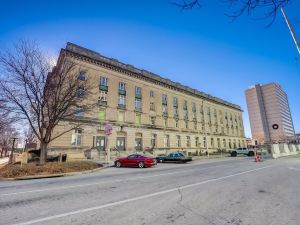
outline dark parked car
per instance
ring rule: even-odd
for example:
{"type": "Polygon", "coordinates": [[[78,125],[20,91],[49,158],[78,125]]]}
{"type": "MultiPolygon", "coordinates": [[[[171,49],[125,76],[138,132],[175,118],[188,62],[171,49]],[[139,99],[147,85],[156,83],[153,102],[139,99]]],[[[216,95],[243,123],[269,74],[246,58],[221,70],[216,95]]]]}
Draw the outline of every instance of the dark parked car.
{"type": "Polygon", "coordinates": [[[186,157],[183,153],[177,152],[175,153],[171,153],[167,155],[163,154],[164,155],[160,155],[156,157],[157,162],[163,163],[166,162],[170,162],[185,163],[191,161],[192,161],[192,157],[186,157]]]}
{"type": "Polygon", "coordinates": [[[150,157],[145,156],[140,154],[133,154],[126,157],[122,157],[115,160],[115,166],[119,168],[120,167],[137,167],[142,168],[147,167],[151,167],[155,165],[156,165],[156,160],[150,157]]]}

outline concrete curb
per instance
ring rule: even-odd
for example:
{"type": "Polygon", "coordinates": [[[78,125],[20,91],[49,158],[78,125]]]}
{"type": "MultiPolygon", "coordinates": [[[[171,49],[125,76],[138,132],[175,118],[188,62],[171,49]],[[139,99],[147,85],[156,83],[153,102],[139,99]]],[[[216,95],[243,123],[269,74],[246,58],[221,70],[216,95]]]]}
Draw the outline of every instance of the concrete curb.
{"type": "Polygon", "coordinates": [[[47,178],[62,177],[78,175],[91,173],[102,170],[108,168],[108,166],[102,166],[104,167],[96,168],[97,169],[83,171],[77,172],[63,173],[59,174],[41,175],[25,176],[23,177],[7,178],[0,177],[0,181],[7,181],[22,180],[39,179],[47,178]]]}

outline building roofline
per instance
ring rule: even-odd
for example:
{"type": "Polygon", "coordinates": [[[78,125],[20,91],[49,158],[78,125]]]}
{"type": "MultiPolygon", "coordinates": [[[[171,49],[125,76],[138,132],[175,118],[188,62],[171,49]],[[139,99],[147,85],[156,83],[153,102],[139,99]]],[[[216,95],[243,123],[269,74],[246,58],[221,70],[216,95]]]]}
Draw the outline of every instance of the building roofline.
{"type": "Polygon", "coordinates": [[[236,110],[243,111],[239,105],[234,104],[213,96],[181,84],[182,83],[175,82],[169,79],[160,76],[154,73],[141,69],[139,69],[129,64],[122,63],[115,59],[106,57],[96,52],[91,50],[72,43],[68,42],[66,48],[61,50],[66,52],[71,53],[99,62],[104,63],[108,65],[113,66],[118,68],[138,75],[144,78],[167,85],[168,86],[184,92],[191,95],[207,100],[221,104],[232,108],[236,110]]]}

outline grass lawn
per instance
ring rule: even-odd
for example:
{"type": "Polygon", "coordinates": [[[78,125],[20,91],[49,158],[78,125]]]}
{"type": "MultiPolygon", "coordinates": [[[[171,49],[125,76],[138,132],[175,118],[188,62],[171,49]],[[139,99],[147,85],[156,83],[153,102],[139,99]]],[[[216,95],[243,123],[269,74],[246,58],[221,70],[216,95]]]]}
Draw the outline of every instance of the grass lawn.
{"type": "Polygon", "coordinates": [[[40,175],[44,175],[59,174],[63,173],[76,172],[90,170],[98,168],[103,166],[96,163],[88,161],[75,161],[73,162],[65,162],[61,163],[57,162],[49,162],[43,165],[37,165],[33,163],[26,164],[20,165],[21,164],[11,165],[7,165],[1,168],[0,169],[0,177],[7,178],[12,178],[29,176],[40,175]]]}

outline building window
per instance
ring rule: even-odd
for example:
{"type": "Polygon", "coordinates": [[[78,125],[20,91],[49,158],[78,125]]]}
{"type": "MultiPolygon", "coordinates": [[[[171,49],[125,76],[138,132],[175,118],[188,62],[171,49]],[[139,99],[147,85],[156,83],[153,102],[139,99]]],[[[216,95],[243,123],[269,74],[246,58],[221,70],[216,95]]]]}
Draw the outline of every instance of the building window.
{"type": "Polygon", "coordinates": [[[85,81],[86,79],[86,72],[84,71],[80,71],[78,79],[82,81],[85,81]]]}
{"type": "Polygon", "coordinates": [[[168,109],[167,106],[168,105],[162,105],[162,110],[163,114],[167,114],[168,112],[168,110],[166,109],[168,109]]]}
{"type": "Polygon", "coordinates": [[[123,82],[119,82],[119,90],[121,90],[125,91],[126,89],[126,84],[123,82]]]}
{"type": "Polygon", "coordinates": [[[154,102],[150,102],[150,111],[155,111],[155,103],[154,102]]]}
{"type": "Polygon", "coordinates": [[[228,142],[229,148],[231,149],[232,148],[231,139],[229,139],[228,142]]]}
{"type": "Polygon", "coordinates": [[[137,98],[136,98],[135,101],[135,110],[140,112],[141,110],[142,112],[141,99],[137,98]]]}
{"type": "Polygon", "coordinates": [[[135,86],[135,96],[137,97],[141,97],[141,93],[142,95],[141,91],[141,87],[135,86]]]}
{"type": "Polygon", "coordinates": [[[104,121],[106,118],[106,113],[105,109],[101,109],[100,108],[99,113],[98,117],[99,115],[99,120],[102,121],[104,121]]]}
{"type": "Polygon", "coordinates": [[[117,137],[116,142],[116,146],[118,151],[125,151],[125,137],[117,137]]]}
{"type": "Polygon", "coordinates": [[[210,112],[210,107],[207,107],[207,115],[211,116],[210,115],[211,113],[210,112]]]}
{"type": "Polygon", "coordinates": [[[214,148],[214,138],[211,138],[211,147],[214,148]]]}
{"type": "Polygon", "coordinates": [[[164,127],[167,127],[168,125],[168,119],[166,118],[164,118],[164,127]]]}
{"type": "Polygon", "coordinates": [[[173,107],[176,108],[178,107],[178,98],[177,97],[173,97],[173,107]]]}
{"type": "Polygon", "coordinates": [[[223,139],[223,147],[226,148],[227,147],[226,143],[226,139],[223,139]]]}
{"type": "Polygon", "coordinates": [[[170,147],[170,140],[169,135],[165,135],[164,138],[164,147],[170,147]]]}
{"type": "Polygon", "coordinates": [[[140,151],[142,150],[142,143],[143,145],[142,140],[142,133],[136,133],[135,140],[135,150],[140,151]]]}
{"type": "Polygon", "coordinates": [[[181,147],[181,140],[180,135],[176,135],[176,147],[181,147]]]}
{"type": "Polygon", "coordinates": [[[199,147],[199,137],[195,137],[195,147],[199,147]]]}
{"type": "Polygon", "coordinates": [[[197,130],[197,122],[194,122],[194,130],[197,130]]]}
{"type": "Polygon", "coordinates": [[[100,77],[100,85],[104,86],[108,86],[108,78],[106,77],[100,77]]]}
{"type": "Polygon", "coordinates": [[[150,123],[151,125],[155,125],[155,122],[156,118],[154,117],[150,117],[150,123]]]}
{"type": "Polygon", "coordinates": [[[107,101],[107,92],[103,91],[100,91],[100,95],[98,96],[100,96],[100,100],[103,101],[107,101]]]}
{"type": "Polygon", "coordinates": [[[127,96],[126,95],[126,84],[123,82],[119,82],[119,95],[127,96]]]}
{"type": "Polygon", "coordinates": [[[175,108],[173,108],[174,116],[174,117],[178,117],[178,108],[173,107],[175,108]]]}
{"type": "Polygon", "coordinates": [[[217,118],[217,111],[218,110],[214,109],[214,117],[217,118]]]}
{"type": "Polygon", "coordinates": [[[188,121],[187,120],[183,121],[185,122],[185,128],[188,129],[188,121]]]}
{"type": "Polygon", "coordinates": [[[118,100],[118,105],[119,107],[124,108],[126,107],[126,96],[124,95],[119,95],[118,100]]]}
{"type": "Polygon", "coordinates": [[[82,108],[81,107],[77,107],[74,112],[74,115],[77,117],[83,117],[84,116],[84,112],[82,108]]]}
{"type": "Polygon", "coordinates": [[[150,97],[153,98],[154,98],[154,91],[151,90],[150,93],[150,97]]]}
{"type": "Polygon", "coordinates": [[[153,149],[156,145],[157,141],[157,134],[152,134],[151,139],[151,146],[153,149]]]}
{"type": "Polygon", "coordinates": [[[162,95],[162,103],[163,105],[167,105],[167,95],[163,94],[162,95]]]}
{"type": "Polygon", "coordinates": [[[187,142],[186,145],[187,147],[191,147],[191,143],[190,136],[185,137],[187,138],[187,142]]]}
{"type": "Polygon", "coordinates": [[[188,118],[188,111],[186,110],[183,111],[184,117],[184,119],[187,120],[188,118]]]}
{"type": "Polygon", "coordinates": [[[82,130],[80,129],[75,129],[72,135],[71,145],[75,147],[81,146],[82,142],[82,130]]]}
{"type": "Polygon", "coordinates": [[[137,124],[141,124],[141,114],[135,114],[135,123],[137,124]]]}
{"type": "Polygon", "coordinates": [[[96,150],[105,151],[105,136],[94,136],[93,139],[93,147],[95,147],[98,149],[96,150]]]}
{"type": "Polygon", "coordinates": [[[108,78],[106,77],[100,77],[100,79],[99,86],[100,84],[99,89],[103,91],[108,91],[108,78]]]}
{"type": "Polygon", "coordinates": [[[223,114],[221,110],[219,112],[220,124],[223,124],[223,114]]]}
{"type": "Polygon", "coordinates": [[[84,87],[79,87],[77,91],[77,97],[84,97],[85,95],[85,91],[84,87]]]}
{"type": "Polygon", "coordinates": [[[124,122],[125,120],[125,112],[123,111],[119,111],[118,114],[118,121],[120,122],[124,122]]]}
{"type": "Polygon", "coordinates": [[[187,100],[184,100],[183,105],[183,110],[187,110],[187,100]]]}
{"type": "Polygon", "coordinates": [[[203,137],[203,147],[206,148],[206,137],[203,137]]]}
{"type": "Polygon", "coordinates": [[[204,110],[203,107],[204,109],[203,105],[201,105],[200,110],[200,114],[203,114],[204,110]]]}
{"type": "Polygon", "coordinates": [[[179,128],[179,120],[175,120],[175,127],[178,128],[179,128]]]}
{"type": "Polygon", "coordinates": [[[196,107],[195,103],[192,103],[192,112],[195,113],[196,113],[196,107]]]}
{"type": "Polygon", "coordinates": [[[217,147],[220,148],[221,148],[220,138],[217,138],[217,147]]]}

